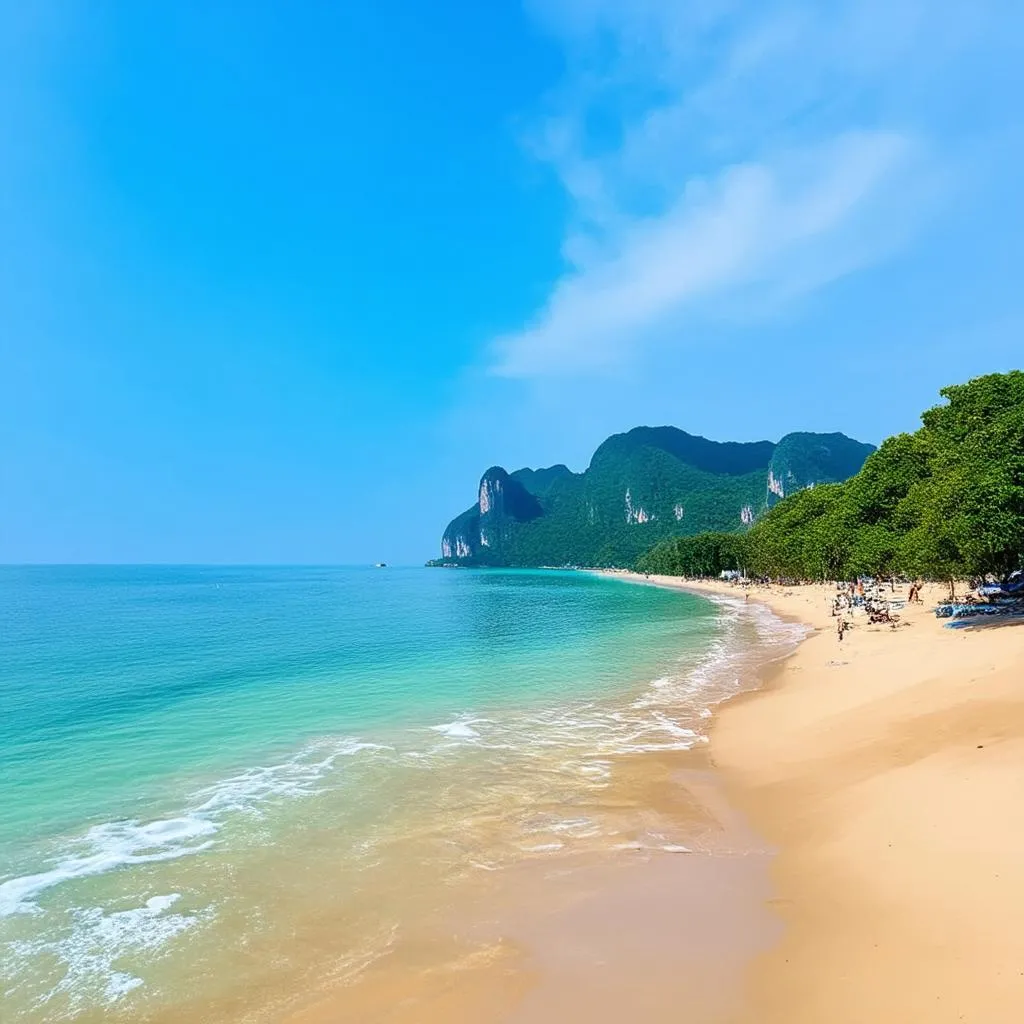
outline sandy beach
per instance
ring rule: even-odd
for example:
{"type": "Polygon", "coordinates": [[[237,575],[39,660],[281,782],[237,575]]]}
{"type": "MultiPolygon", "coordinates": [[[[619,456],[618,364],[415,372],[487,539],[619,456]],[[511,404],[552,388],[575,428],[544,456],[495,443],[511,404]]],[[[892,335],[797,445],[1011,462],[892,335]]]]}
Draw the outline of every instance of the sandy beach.
{"type": "MultiPolygon", "coordinates": [[[[768,679],[763,689],[731,701],[716,717],[711,737],[712,762],[724,773],[729,797],[778,852],[772,870],[775,910],[786,925],[781,942],[755,959],[748,980],[742,1020],[758,1024],[842,1022],[1015,1022],[1024,1019],[1024,936],[1019,921],[1024,885],[1024,625],[947,630],[931,611],[944,589],[927,588],[923,605],[902,609],[899,627],[867,626],[864,618],[838,643],[827,587],[755,588],[748,599],[762,601],[780,615],[801,620],[817,630],[768,679]]],[[[737,595],[734,586],[651,578],[650,583],[737,595]]]]}
{"type": "MultiPolygon", "coordinates": [[[[477,870],[442,891],[423,892],[424,906],[407,907],[402,932],[388,952],[353,978],[338,985],[329,976],[311,992],[293,994],[288,1011],[259,1018],[298,1024],[325,1024],[338,1020],[419,1024],[541,1023],[580,1019],[609,1024],[634,1016],[649,1022],[693,1021],[697,1024],[726,1024],[741,1011],[742,982],[749,963],[780,940],[782,925],[772,906],[771,849],[729,801],[700,734],[692,733],[690,749],[641,750],[608,758],[608,782],[592,792],[566,793],[552,812],[590,822],[594,833],[587,850],[539,850],[500,871],[477,870]]],[[[703,662],[714,675],[693,680],[695,698],[682,689],[669,717],[704,732],[711,718],[696,714],[696,706],[735,692],[738,679],[753,685],[767,656],[792,651],[798,633],[751,609],[731,615],[724,648],[711,648],[703,662]],[[757,640],[764,628],[778,646],[757,640]]],[[[481,851],[507,841],[505,823],[496,815],[481,851]]],[[[312,943],[330,949],[330,923],[312,943]]],[[[394,890],[409,894],[410,877],[395,879],[394,890]]],[[[627,699],[650,700],[646,686],[627,699]]]]}
{"type": "MultiPolygon", "coordinates": [[[[478,874],[411,915],[417,926],[352,984],[330,979],[257,1019],[312,1024],[349,1020],[418,1024],[464,1022],[618,1021],[633,1013],[646,1022],[686,1020],[699,1024],[843,1024],[974,1021],[999,1024],[1024,1019],[1024,938],[1017,922],[1024,895],[1024,658],[1024,626],[946,630],[931,612],[943,590],[928,587],[922,605],[903,608],[898,626],[870,626],[860,617],[839,643],[830,609],[831,587],[752,588],[747,599],[810,628],[805,640],[773,663],[763,648],[736,673],[758,686],[719,706],[710,723],[710,742],[685,751],[617,759],[612,787],[582,810],[617,836],[580,856],[530,858],[511,871],[478,874]]],[[[617,573],[624,580],[744,599],[744,592],[728,585],[617,573]]],[[[313,945],[329,947],[335,924],[328,919],[313,945]]]]}
{"type": "Polygon", "coordinates": [[[349,984],[326,984],[294,1012],[258,1019],[283,1020],[288,1024],[331,1024],[340,1020],[382,1024],[554,1024],[572,1019],[611,1024],[633,1015],[650,1022],[676,1022],[683,1007],[689,1022],[725,1024],[740,1010],[741,982],[748,963],[778,940],[781,927],[771,908],[770,852],[725,800],[718,773],[709,769],[705,745],[688,752],[642,756],[616,764],[616,783],[588,813],[615,817],[624,824],[623,842],[610,842],[588,855],[528,860],[500,874],[481,874],[471,886],[461,885],[440,902],[437,914],[415,914],[416,926],[392,951],[349,984]]]}

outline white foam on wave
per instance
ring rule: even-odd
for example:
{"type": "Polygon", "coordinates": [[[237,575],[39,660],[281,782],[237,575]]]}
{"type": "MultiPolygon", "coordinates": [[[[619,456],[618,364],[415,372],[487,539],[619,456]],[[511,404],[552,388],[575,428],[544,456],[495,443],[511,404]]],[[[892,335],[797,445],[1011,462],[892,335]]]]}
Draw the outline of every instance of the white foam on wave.
{"type": "MultiPolygon", "coordinates": [[[[316,741],[284,761],[239,772],[195,792],[178,814],[150,821],[118,821],[96,826],[60,850],[44,869],[0,881],[0,915],[40,912],[40,895],[64,883],[128,867],[200,854],[212,847],[230,818],[239,815],[259,817],[276,802],[311,796],[337,784],[331,777],[345,758],[385,751],[403,766],[432,771],[466,757],[484,756],[499,767],[507,756],[533,758],[539,772],[523,778],[551,780],[549,792],[560,795],[564,786],[599,788],[608,784],[615,757],[634,752],[684,750],[705,740],[701,726],[715,704],[740,689],[750,650],[740,626],[769,646],[792,644],[803,634],[758,605],[721,599],[721,629],[702,660],[651,680],[642,694],[619,701],[583,699],[530,707],[488,719],[466,713],[436,725],[411,728],[388,747],[351,737],[316,741]]],[[[152,898],[133,910],[54,908],[54,915],[71,914],[71,930],[56,928],[57,940],[21,944],[23,953],[31,950],[69,964],[64,998],[74,985],[112,1002],[141,986],[143,970],[114,966],[116,957],[149,953],[203,919],[204,909],[189,916],[172,912],[177,894],[152,898]],[[142,930],[152,938],[136,939],[142,930]]],[[[521,854],[550,854],[597,834],[598,826],[585,817],[538,816],[535,803],[522,817],[521,854]]],[[[622,843],[617,849],[684,853],[686,848],[661,839],[659,844],[622,843]]],[[[496,870],[493,864],[474,859],[474,868],[496,870]]],[[[42,919],[50,937],[49,917],[42,919]]]]}
{"type": "Polygon", "coordinates": [[[708,740],[700,724],[713,716],[714,707],[743,689],[752,659],[761,660],[766,652],[773,658],[778,648],[790,648],[806,635],[806,627],[781,620],[767,607],[757,602],[747,602],[728,595],[709,595],[708,599],[718,607],[720,632],[698,663],[672,676],[663,676],[651,681],[646,690],[631,703],[631,710],[638,712],[638,730],[630,739],[633,750],[642,751],[691,746],[708,740]]]}
{"type": "Polygon", "coordinates": [[[199,854],[211,848],[226,819],[233,814],[260,815],[267,802],[313,795],[339,759],[367,751],[391,749],[351,737],[336,741],[317,741],[286,761],[266,767],[257,766],[208,786],[194,794],[188,807],[177,817],[149,821],[127,820],[108,822],[90,828],[85,834],[70,841],[46,870],[9,878],[0,883],[0,917],[38,912],[37,896],[64,883],[90,877],[131,866],[167,861],[199,854]]]}
{"type": "Polygon", "coordinates": [[[217,830],[215,823],[191,816],[154,821],[143,824],[127,821],[106,823],[90,828],[84,836],[72,845],[82,852],[62,858],[49,870],[10,879],[0,884],[0,917],[38,911],[38,906],[34,901],[39,894],[64,882],[98,875],[126,866],[153,863],[201,853],[212,845],[211,837],[217,830]]]}
{"type": "MultiPolygon", "coordinates": [[[[524,821],[521,827],[523,832],[529,835],[547,834],[564,835],[573,839],[588,838],[600,834],[600,829],[595,821],[589,817],[561,818],[553,814],[543,814],[524,821]]],[[[558,840],[560,846],[562,840],[558,840]]]]}
{"type": "MultiPolygon", "coordinates": [[[[717,704],[742,689],[752,654],[752,642],[769,648],[793,643],[803,635],[800,627],[784,623],[760,604],[718,596],[711,599],[720,609],[714,638],[696,665],[681,657],[678,671],[659,675],[629,701],[620,705],[601,699],[557,702],[491,718],[475,717],[469,710],[452,719],[429,727],[442,741],[430,749],[408,749],[400,742],[398,756],[407,762],[436,767],[436,757],[453,758],[463,748],[537,759],[547,773],[553,770],[548,762],[552,752],[563,752],[562,771],[597,787],[609,782],[612,758],[637,753],[683,751],[708,741],[703,726],[717,704]]],[[[409,738],[422,734],[414,729],[409,738]]]]}
{"type": "Polygon", "coordinates": [[[575,754],[565,761],[566,770],[602,782],[608,780],[609,757],[639,753],[680,751],[708,741],[703,725],[720,702],[742,690],[752,658],[758,657],[752,644],[773,656],[775,648],[791,646],[806,634],[802,627],[783,622],[764,606],[727,596],[711,597],[719,611],[715,637],[696,664],[688,664],[683,656],[678,671],[657,676],[628,703],[617,707],[602,701],[580,701],[553,707],[498,724],[478,740],[480,746],[496,749],[502,744],[518,750],[536,751],[542,757],[546,749],[563,747],[575,754]]]}
{"type": "Polygon", "coordinates": [[[230,813],[260,814],[265,805],[275,799],[284,799],[309,796],[317,792],[323,779],[335,768],[338,760],[365,751],[390,750],[387,746],[346,737],[338,742],[313,744],[284,762],[269,766],[257,766],[222,780],[198,792],[194,798],[201,801],[195,809],[195,813],[206,816],[218,816],[230,813]]]}
{"type": "Polygon", "coordinates": [[[135,959],[158,956],[169,941],[197,925],[202,920],[203,914],[172,914],[167,912],[180,900],[180,893],[152,896],[140,907],[110,912],[98,907],[76,909],[72,913],[72,926],[68,934],[53,940],[41,939],[11,942],[7,948],[14,958],[32,958],[43,956],[57,960],[63,973],[55,985],[36,1000],[37,1010],[61,1001],[74,1014],[95,1005],[115,1003],[144,984],[143,978],[118,966],[129,956],[135,959]]]}
{"type": "Polygon", "coordinates": [[[473,726],[484,723],[488,720],[461,717],[451,722],[430,726],[431,730],[451,739],[462,740],[475,740],[480,738],[481,733],[473,726]]]}
{"type": "Polygon", "coordinates": [[[592,819],[585,817],[574,818],[553,822],[548,826],[550,831],[557,832],[565,832],[578,835],[590,835],[595,834],[595,824],[592,819]]]}

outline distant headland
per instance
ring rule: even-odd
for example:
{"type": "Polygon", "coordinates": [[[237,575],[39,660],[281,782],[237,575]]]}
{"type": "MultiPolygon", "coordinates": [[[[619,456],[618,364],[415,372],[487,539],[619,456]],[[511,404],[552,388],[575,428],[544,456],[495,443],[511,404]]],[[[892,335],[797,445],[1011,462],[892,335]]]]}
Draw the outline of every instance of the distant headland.
{"type": "Polygon", "coordinates": [[[788,494],[823,483],[840,482],[857,473],[874,447],[838,433],[790,433],[777,442],[715,442],[670,426],[641,427],[607,438],[596,450],[586,471],[576,474],[562,464],[536,470],[523,468],[510,473],[498,465],[487,470],[479,482],[477,503],[450,522],[441,539],[441,556],[432,565],[530,566],[559,565],[613,566],[630,564],[659,541],[675,536],[745,529],[788,494]]]}

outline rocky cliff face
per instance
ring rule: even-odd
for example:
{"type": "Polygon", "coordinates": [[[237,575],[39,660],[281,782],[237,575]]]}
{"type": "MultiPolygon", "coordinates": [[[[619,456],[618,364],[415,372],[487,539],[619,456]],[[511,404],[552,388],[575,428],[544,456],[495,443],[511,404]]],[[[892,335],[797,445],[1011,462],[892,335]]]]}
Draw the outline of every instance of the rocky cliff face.
{"type": "Polygon", "coordinates": [[[586,472],[577,475],[561,465],[539,470],[523,469],[511,473],[494,466],[481,477],[475,505],[451,521],[441,540],[441,561],[469,565],[629,565],[638,555],[666,536],[746,529],[766,509],[791,492],[818,483],[840,481],[856,473],[873,448],[839,434],[789,434],[779,442],[719,443],[669,427],[641,428],[609,438],[597,449],[586,472]]]}
{"type": "Polygon", "coordinates": [[[775,447],[769,466],[764,507],[770,507],[789,494],[821,483],[842,481],[856,474],[873,448],[839,433],[825,434],[794,433],[784,436],[775,447]]]}
{"type": "Polygon", "coordinates": [[[542,515],[543,510],[537,497],[526,489],[520,481],[511,476],[502,467],[491,467],[480,479],[477,504],[451,522],[442,537],[441,546],[442,558],[447,560],[466,561],[478,560],[484,563],[499,559],[501,551],[507,546],[514,525],[528,522],[542,515]]]}

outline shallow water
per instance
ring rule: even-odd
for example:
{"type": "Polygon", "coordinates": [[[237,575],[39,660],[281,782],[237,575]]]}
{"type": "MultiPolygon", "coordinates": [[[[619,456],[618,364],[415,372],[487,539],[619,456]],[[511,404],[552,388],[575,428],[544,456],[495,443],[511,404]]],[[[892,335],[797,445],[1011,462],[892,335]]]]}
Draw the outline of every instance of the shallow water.
{"type": "Polygon", "coordinates": [[[776,624],[695,597],[576,573],[413,570],[142,568],[8,568],[0,570],[0,917],[4,1021],[172,1019],[187,1006],[191,1019],[241,1019],[316,980],[354,978],[438,911],[439,896],[528,860],[603,849],[674,848],[673,837],[647,832],[635,812],[604,799],[621,759],[691,748],[712,705],[742,684],[740,666],[753,638],[784,639],[776,624]]]}

